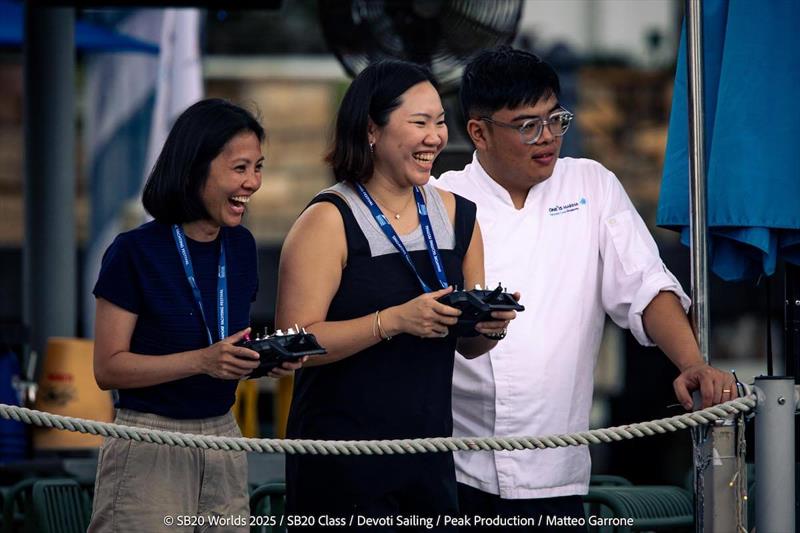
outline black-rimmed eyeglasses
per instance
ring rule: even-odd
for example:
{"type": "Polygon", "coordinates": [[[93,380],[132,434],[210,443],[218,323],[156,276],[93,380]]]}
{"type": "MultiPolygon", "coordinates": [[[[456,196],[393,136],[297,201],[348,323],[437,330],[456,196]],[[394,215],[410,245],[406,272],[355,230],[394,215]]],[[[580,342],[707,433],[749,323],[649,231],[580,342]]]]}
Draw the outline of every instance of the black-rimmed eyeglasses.
{"type": "Polygon", "coordinates": [[[538,117],[525,120],[521,125],[506,123],[494,120],[489,117],[483,116],[478,118],[492,124],[499,126],[518,130],[523,143],[528,145],[536,143],[539,139],[544,130],[544,126],[547,125],[551,134],[556,137],[563,136],[569,128],[571,123],[574,118],[574,114],[563,108],[552,113],[545,119],[538,117]]]}

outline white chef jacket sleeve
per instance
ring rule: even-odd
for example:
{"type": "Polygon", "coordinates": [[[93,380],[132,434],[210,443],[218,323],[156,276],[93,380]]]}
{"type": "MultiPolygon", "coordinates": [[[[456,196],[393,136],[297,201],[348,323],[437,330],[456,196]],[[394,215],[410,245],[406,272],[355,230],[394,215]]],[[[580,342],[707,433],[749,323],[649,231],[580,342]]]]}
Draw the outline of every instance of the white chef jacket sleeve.
{"type": "Polygon", "coordinates": [[[618,326],[629,329],[640,344],[650,346],[655,345],[645,332],[642,319],[643,311],[660,291],[671,291],[678,296],[685,311],[689,310],[690,300],[675,277],[666,267],[661,259],[655,241],[618,180],[612,173],[608,172],[607,188],[599,222],[599,246],[602,262],[601,285],[601,297],[604,310],[618,326]]]}

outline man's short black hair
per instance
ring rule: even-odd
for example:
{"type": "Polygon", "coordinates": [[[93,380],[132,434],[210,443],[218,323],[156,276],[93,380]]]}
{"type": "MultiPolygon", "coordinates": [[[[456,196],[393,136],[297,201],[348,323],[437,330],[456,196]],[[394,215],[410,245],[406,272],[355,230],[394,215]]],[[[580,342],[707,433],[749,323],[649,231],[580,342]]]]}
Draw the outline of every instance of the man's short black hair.
{"type": "Polygon", "coordinates": [[[338,111],[332,148],[325,159],[332,167],[337,182],[366,182],[373,173],[373,157],[369,146],[368,131],[369,118],[379,127],[386,126],[390,113],[402,104],[401,95],[420,82],[429,82],[436,88],[435,79],[429,70],[417,64],[398,60],[383,60],[368,66],[356,76],[344,96],[338,111]]]}
{"type": "Polygon", "coordinates": [[[521,106],[535,105],[540,99],[560,95],[560,85],[558,77],[553,68],[534,54],[505,45],[480,52],[468,63],[463,72],[460,93],[461,108],[466,120],[489,115],[503,108],[515,109],[521,106]]]}
{"type": "Polygon", "coordinates": [[[240,133],[253,132],[261,143],[265,136],[264,129],[250,112],[225,100],[219,99],[206,99],[193,104],[180,115],[170,131],[160,154],[145,184],[142,199],[144,207],[156,221],[167,224],[180,224],[208,218],[209,214],[203,205],[200,193],[208,177],[211,162],[219,155],[230,140],[240,133]]]}

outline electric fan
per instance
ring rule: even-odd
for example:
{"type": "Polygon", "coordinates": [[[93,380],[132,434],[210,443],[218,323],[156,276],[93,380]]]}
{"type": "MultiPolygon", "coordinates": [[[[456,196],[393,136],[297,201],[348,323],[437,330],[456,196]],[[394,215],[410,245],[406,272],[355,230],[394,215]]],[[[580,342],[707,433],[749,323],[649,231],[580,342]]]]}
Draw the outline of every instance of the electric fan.
{"type": "Polygon", "coordinates": [[[477,50],[511,42],[516,33],[522,10],[522,0],[318,0],[321,24],[326,41],[349,75],[354,76],[370,63],[382,59],[402,59],[425,65],[431,70],[439,83],[441,94],[451,93],[457,88],[463,65],[477,50]]]}

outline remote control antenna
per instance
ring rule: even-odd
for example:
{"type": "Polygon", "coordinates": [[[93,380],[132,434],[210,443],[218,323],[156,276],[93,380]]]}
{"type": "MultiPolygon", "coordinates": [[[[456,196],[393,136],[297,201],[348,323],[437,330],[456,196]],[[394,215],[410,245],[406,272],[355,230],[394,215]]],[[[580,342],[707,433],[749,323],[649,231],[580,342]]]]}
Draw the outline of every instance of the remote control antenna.
{"type": "Polygon", "coordinates": [[[264,338],[267,338],[269,335],[268,331],[268,327],[266,325],[264,328],[264,338]]]}
{"type": "Polygon", "coordinates": [[[306,335],[307,333],[306,329],[303,327],[302,329],[301,327],[302,334],[306,335]]]}

